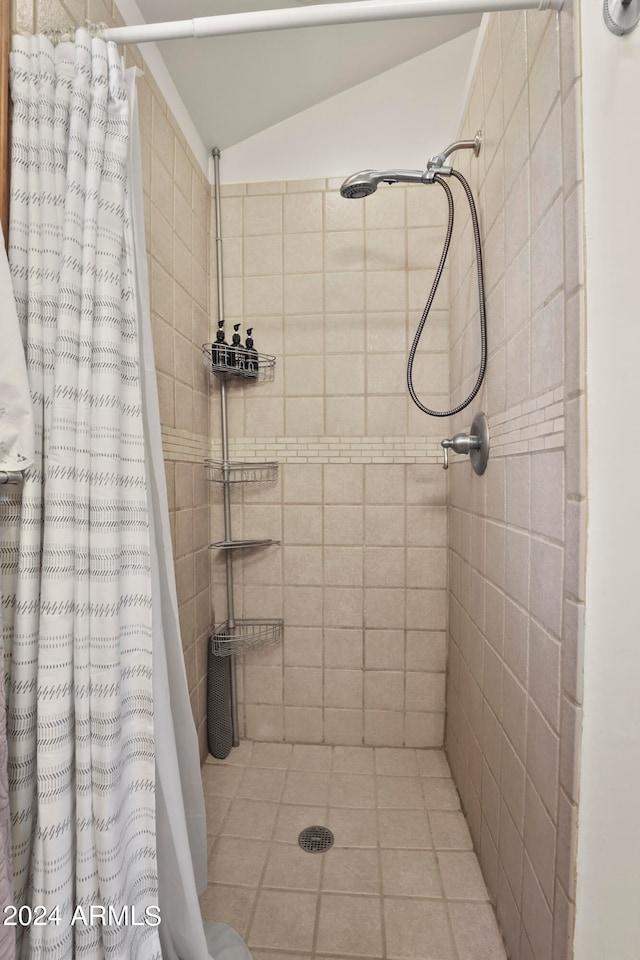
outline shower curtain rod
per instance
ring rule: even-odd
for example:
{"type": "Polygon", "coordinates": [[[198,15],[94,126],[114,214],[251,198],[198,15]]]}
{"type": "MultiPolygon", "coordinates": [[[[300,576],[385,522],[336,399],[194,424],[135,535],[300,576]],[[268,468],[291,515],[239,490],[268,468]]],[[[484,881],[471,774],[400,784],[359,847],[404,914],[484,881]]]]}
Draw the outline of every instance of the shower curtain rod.
{"type": "Polygon", "coordinates": [[[356,0],[352,2],[322,4],[303,7],[236,13],[182,20],[104,29],[102,37],[122,44],[191,38],[199,38],[315,26],[446,15],[524,10],[562,10],[564,0],[356,0]]]}

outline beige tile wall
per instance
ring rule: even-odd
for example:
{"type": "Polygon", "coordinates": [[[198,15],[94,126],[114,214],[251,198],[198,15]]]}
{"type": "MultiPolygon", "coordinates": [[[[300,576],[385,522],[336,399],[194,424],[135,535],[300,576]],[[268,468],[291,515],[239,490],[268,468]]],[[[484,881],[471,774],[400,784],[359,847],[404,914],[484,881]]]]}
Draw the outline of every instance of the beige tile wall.
{"type": "Polygon", "coordinates": [[[206,661],[211,612],[210,555],[207,532],[210,525],[210,507],[202,462],[209,445],[209,379],[202,363],[201,346],[208,338],[209,323],[208,282],[209,241],[208,206],[209,184],[151,77],[147,73],[138,83],[144,164],[145,208],[148,212],[147,239],[150,263],[152,321],[169,498],[181,630],[189,690],[199,737],[201,756],[206,756],[206,661]]]}
{"type": "MultiPolygon", "coordinates": [[[[278,537],[283,546],[245,553],[235,561],[237,615],[285,618],[284,646],[248,654],[238,662],[242,730],[250,738],[314,743],[431,746],[442,744],[444,714],[447,538],[446,477],[439,463],[438,442],[449,424],[427,419],[409,401],[404,380],[407,349],[439,259],[447,207],[439,189],[387,187],[363,202],[339,197],[337,180],[224,186],[222,202],[225,299],[228,337],[235,321],[255,328],[256,349],[278,357],[274,382],[229,387],[231,457],[281,461],[278,483],[233,490],[234,537],[278,537]]],[[[445,276],[415,380],[429,402],[443,409],[448,400],[448,280],[445,276]]],[[[219,557],[214,566],[214,598],[219,621],[225,619],[224,560],[219,557]]],[[[213,540],[222,537],[221,491],[213,488],[213,540]]],[[[220,455],[219,403],[215,402],[212,423],[215,455],[220,455]]]]}
{"type": "MultiPolygon", "coordinates": [[[[560,14],[502,14],[491,17],[461,133],[468,136],[482,127],[485,139],[480,159],[459,158],[480,197],[488,298],[489,361],[486,382],[471,411],[486,410],[493,446],[486,476],[476,477],[466,462],[456,462],[450,472],[449,633],[446,743],[451,763],[511,960],[564,960],[571,956],[574,893],[574,842],[577,818],[576,753],[579,744],[585,502],[583,425],[584,379],[581,236],[580,74],[573,42],[574,24],[569,10],[560,14]]],[[[467,394],[476,374],[478,338],[470,232],[467,225],[456,244],[451,266],[452,396],[456,403],[467,394]]],[[[457,415],[453,429],[468,429],[473,412],[457,415]]]]}
{"type": "MultiPolygon", "coordinates": [[[[206,753],[206,648],[211,609],[208,539],[209,517],[208,489],[204,481],[202,461],[208,450],[209,424],[208,378],[201,362],[200,346],[208,337],[208,232],[209,184],[137,49],[126,48],[127,63],[139,66],[144,72],[137,82],[142,140],[146,225],[154,341],[181,627],[189,690],[203,757],[206,753]]],[[[25,33],[67,31],[88,21],[121,24],[119,13],[110,0],[13,0],[13,27],[25,33]]]]}

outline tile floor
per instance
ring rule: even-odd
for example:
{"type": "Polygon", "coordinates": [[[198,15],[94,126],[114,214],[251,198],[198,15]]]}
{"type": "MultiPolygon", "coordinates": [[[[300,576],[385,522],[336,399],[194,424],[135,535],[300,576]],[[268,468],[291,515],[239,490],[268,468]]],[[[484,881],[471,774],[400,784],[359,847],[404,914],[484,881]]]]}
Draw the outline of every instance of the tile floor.
{"type": "Polygon", "coordinates": [[[243,741],[223,763],[210,757],[203,767],[209,839],[209,887],[200,900],[204,917],[230,923],[246,939],[255,960],[352,960],[507,960],[503,945],[444,752],[435,750],[297,745],[243,741]],[[334,846],[324,854],[305,853],[296,843],[300,829],[313,824],[328,826],[336,836],[334,846]]]}

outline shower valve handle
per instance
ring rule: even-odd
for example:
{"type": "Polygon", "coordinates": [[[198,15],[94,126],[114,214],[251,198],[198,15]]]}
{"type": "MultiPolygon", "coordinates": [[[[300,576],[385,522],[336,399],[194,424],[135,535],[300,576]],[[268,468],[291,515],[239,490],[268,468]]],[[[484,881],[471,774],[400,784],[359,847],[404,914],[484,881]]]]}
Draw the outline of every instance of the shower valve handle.
{"type": "Polygon", "coordinates": [[[443,451],[443,468],[448,470],[449,462],[449,448],[456,453],[464,455],[469,455],[472,467],[477,474],[482,475],[486,469],[489,453],[489,439],[487,423],[484,413],[478,413],[474,418],[469,433],[459,432],[451,438],[442,439],[441,444],[443,451]]]}
{"type": "Polygon", "coordinates": [[[449,438],[441,440],[441,445],[443,449],[443,468],[448,470],[448,451],[450,447],[456,453],[466,455],[470,454],[471,450],[479,450],[482,442],[480,437],[470,434],[461,432],[456,434],[450,440],[449,438]]]}

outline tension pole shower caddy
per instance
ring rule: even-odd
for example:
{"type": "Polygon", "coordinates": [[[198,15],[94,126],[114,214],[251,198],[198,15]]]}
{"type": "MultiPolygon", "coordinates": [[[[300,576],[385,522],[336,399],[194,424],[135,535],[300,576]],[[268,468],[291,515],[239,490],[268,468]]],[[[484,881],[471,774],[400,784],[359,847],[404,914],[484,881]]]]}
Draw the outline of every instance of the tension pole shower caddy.
{"type": "MultiPolygon", "coordinates": [[[[223,493],[224,540],[211,544],[211,548],[225,551],[227,619],[214,628],[209,640],[208,675],[208,738],[210,752],[219,759],[227,756],[231,747],[239,744],[236,673],[235,657],[250,649],[278,643],[283,635],[283,619],[240,619],[235,617],[233,554],[239,550],[264,547],[280,543],[272,539],[233,539],[231,517],[231,489],[234,484],[273,481],[277,479],[278,462],[240,462],[230,460],[227,404],[229,386],[233,383],[248,384],[273,380],[275,372],[275,357],[253,352],[244,365],[237,363],[237,355],[245,353],[244,349],[215,343],[202,345],[204,365],[219,381],[220,390],[222,459],[206,459],[205,464],[208,480],[222,484],[223,493]]],[[[220,151],[216,147],[212,152],[214,167],[218,320],[224,322],[223,274],[219,168],[220,151]]]]}

